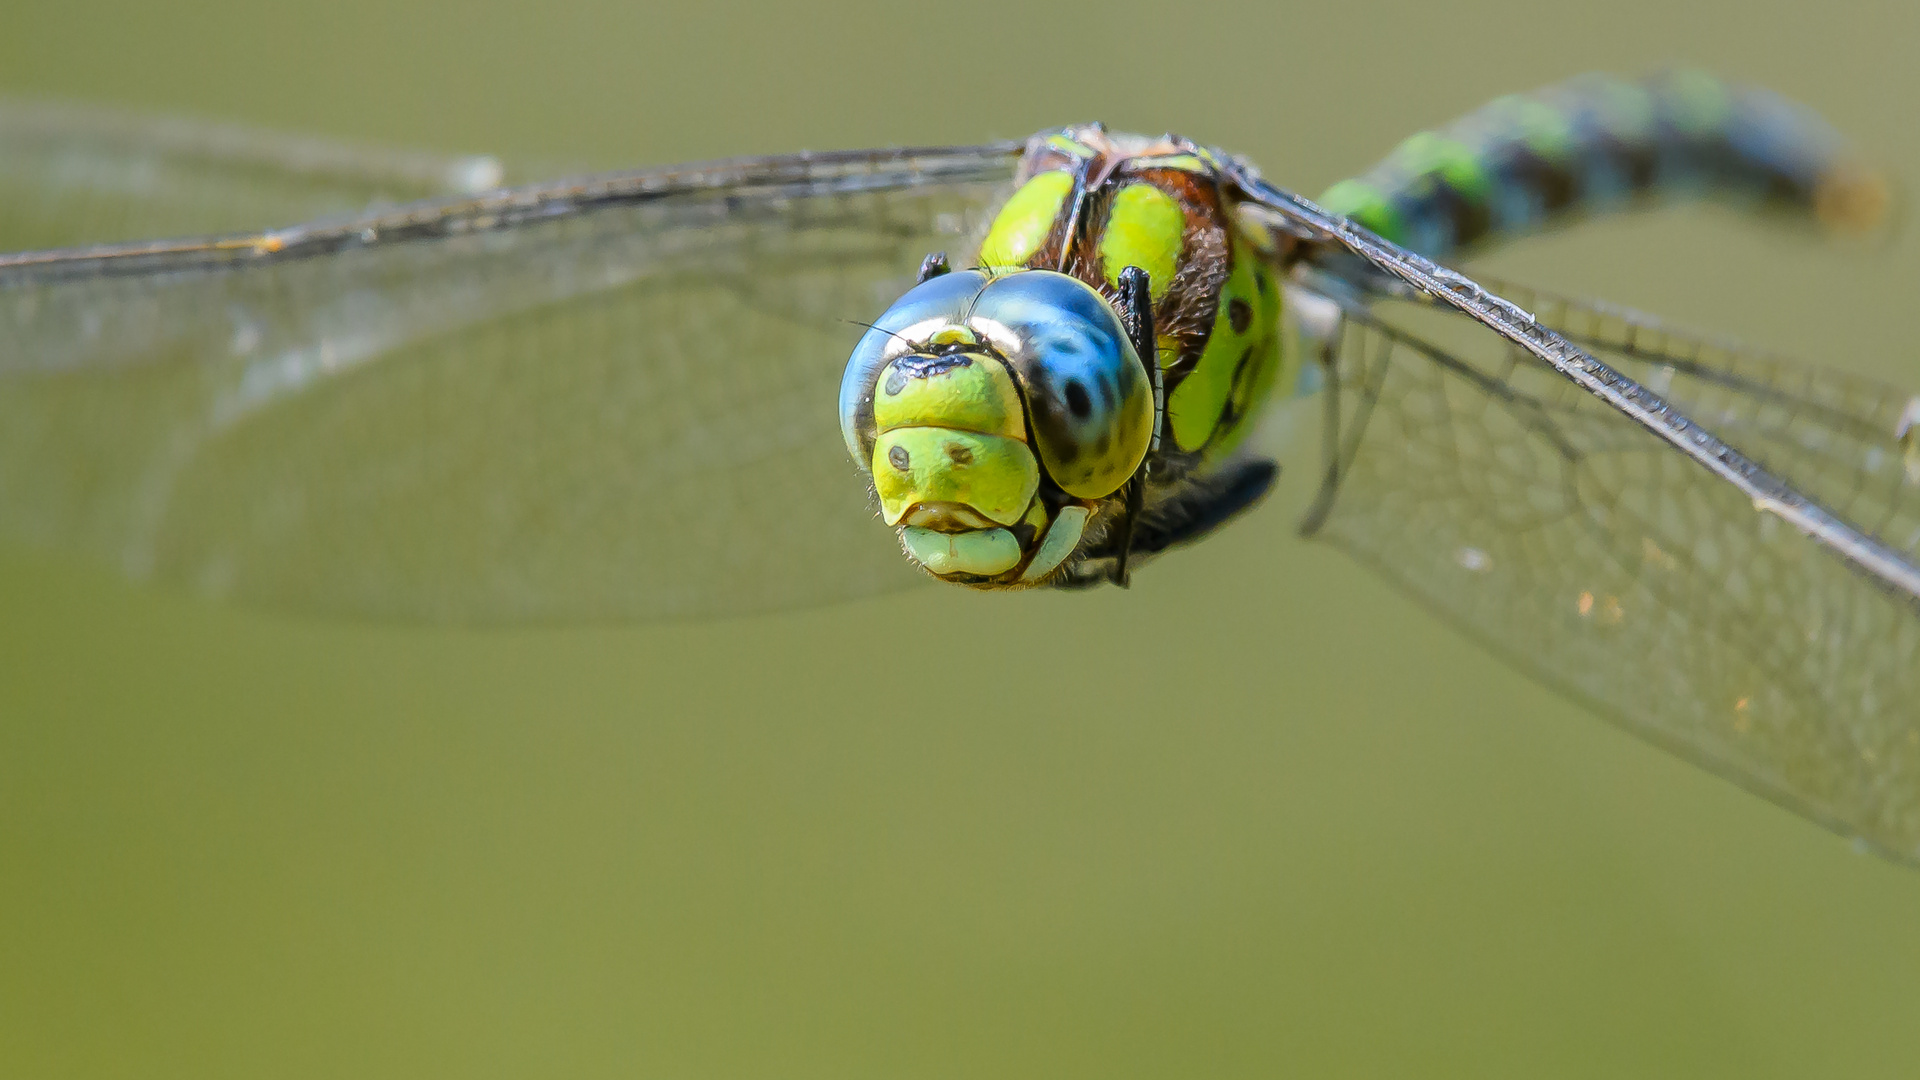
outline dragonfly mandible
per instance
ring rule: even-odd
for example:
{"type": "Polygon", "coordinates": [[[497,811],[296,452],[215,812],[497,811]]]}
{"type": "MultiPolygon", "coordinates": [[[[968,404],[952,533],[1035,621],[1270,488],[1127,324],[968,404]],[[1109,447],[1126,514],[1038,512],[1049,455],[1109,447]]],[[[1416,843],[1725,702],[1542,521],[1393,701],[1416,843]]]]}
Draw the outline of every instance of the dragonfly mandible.
{"type": "Polygon", "coordinates": [[[1637,81],[1592,76],[1496,102],[1447,128],[1413,136],[1375,169],[1308,202],[1225,150],[1079,125],[1018,142],[761,157],[510,186],[492,159],[376,153],[195,123],[141,121],[43,105],[0,110],[0,234],[21,253],[0,257],[0,535],[100,557],[129,574],[279,608],[382,618],[487,623],[703,616],[823,603],[939,576],[1002,588],[1111,581],[1229,521],[1265,493],[1277,462],[1255,429],[1266,398],[1319,391],[1319,496],[1302,529],[1338,545],[1514,664],[1659,744],[1898,860],[1920,862],[1920,445],[1920,399],[1881,384],[1689,334],[1632,311],[1469,280],[1445,262],[1539,228],[1672,196],[1716,197],[1844,231],[1878,226],[1888,187],[1823,121],[1774,95],[1683,70],[1637,81]]]}

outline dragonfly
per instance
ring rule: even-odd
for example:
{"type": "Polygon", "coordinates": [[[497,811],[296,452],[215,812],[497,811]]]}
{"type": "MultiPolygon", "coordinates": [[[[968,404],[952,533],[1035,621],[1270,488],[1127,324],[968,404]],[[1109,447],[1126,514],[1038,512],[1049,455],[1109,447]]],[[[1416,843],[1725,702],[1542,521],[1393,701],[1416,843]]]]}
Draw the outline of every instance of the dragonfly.
{"type": "Polygon", "coordinates": [[[0,110],[0,313],[0,537],[101,559],[127,575],[277,609],[378,619],[493,624],[709,617],[828,603],[940,578],[986,589],[1099,585],[1187,547],[1259,502],[1291,447],[1268,446],[1267,398],[1318,402],[1317,491],[1300,531],[1336,545],[1512,664],[1647,739],[1897,861],[1920,864],[1920,398],[1884,384],[1688,332],[1636,311],[1468,278],[1451,265],[1519,235],[1669,198],[1711,198],[1840,232],[1876,229],[1887,215],[1887,182],[1818,116],[1769,92],[1682,70],[1636,80],[1591,75],[1495,102],[1448,126],[1412,136],[1372,170],[1306,200],[1224,149],[1079,125],[985,145],[791,154],[524,183],[494,159],[373,151],[192,121],[160,121],[41,103],[0,110]]]}

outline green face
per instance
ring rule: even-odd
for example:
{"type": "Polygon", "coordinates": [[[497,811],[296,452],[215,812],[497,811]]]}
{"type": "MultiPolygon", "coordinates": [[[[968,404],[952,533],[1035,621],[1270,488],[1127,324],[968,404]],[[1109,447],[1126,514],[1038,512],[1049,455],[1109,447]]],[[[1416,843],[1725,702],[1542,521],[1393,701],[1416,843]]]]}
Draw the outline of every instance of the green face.
{"type": "Polygon", "coordinates": [[[883,315],[853,354],[843,382],[840,413],[849,450],[871,479],[884,522],[898,529],[906,556],[938,578],[983,588],[1018,588],[1044,583],[1068,563],[1087,538],[1087,525],[1138,470],[1150,442],[1153,408],[1146,372],[1110,306],[1090,286],[1047,270],[1002,274],[968,271],[937,277],[913,289],[883,315]]]}

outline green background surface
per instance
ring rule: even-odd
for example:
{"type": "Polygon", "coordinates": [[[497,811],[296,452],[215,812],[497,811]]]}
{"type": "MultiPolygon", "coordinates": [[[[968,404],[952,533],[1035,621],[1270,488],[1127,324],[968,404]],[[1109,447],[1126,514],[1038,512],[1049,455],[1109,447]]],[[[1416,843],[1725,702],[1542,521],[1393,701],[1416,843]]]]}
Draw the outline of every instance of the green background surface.
{"type": "MultiPolygon", "coordinates": [[[[989,598],[931,589],[826,610],[694,625],[484,633],[313,622],[210,607],[41,553],[0,552],[0,1077],[911,1077],[1050,1076],[1895,1077],[1920,1073],[1920,879],[1633,739],[1499,665],[1332,550],[1294,539],[1291,514],[1311,465],[1301,450],[1283,496],[1195,552],[1154,565],[1129,593],[989,598]]],[[[1680,59],[1774,86],[1818,106],[1911,185],[1920,174],[1920,17],[1894,5],[1621,2],[1552,11],[1533,3],[784,5],[445,2],[117,3],[11,5],[0,33],[0,90],[164,109],[359,140],[610,166],[790,149],[978,140],[1086,118],[1229,145],[1308,194],[1371,163],[1403,136],[1505,93],[1592,68],[1631,72],[1680,59]]],[[[1710,212],[1643,217],[1526,243],[1488,267],[1920,385],[1911,314],[1920,288],[1920,229],[1880,251],[1826,247],[1710,212]]]]}

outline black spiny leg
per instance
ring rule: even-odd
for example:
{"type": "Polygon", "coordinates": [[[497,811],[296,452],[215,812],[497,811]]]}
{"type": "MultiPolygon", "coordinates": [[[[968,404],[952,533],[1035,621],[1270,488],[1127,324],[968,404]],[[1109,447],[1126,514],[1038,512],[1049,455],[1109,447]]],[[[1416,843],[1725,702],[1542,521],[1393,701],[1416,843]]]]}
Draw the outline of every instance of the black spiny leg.
{"type": "Polygon", "coordinates": [[[1111,580],[1124,588],[1129,584],[1128,564],[1134,538],[1143,510],[1148,471],[1158,452],[1164,409],[1164,396],[1159,363],[1148,272],[1137,266],[1128,266],[1120,274],[1115,305],[1130,339],[1145,368],[1152,390],[1154,417],[1149,449],[1139,468],[1129,482],[1125,512],[1121,522],[1111,580]]]}
{"type": "Polygon", "coordinates": [[[951,268],[945,252],[934,252],[924,258],[918,273],[916,284],[924,283],[929,280],[949,273],[951,268]]]}

